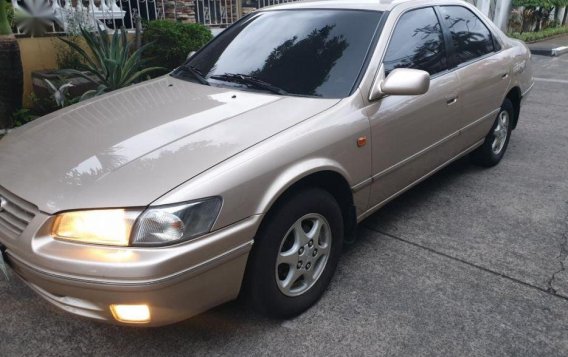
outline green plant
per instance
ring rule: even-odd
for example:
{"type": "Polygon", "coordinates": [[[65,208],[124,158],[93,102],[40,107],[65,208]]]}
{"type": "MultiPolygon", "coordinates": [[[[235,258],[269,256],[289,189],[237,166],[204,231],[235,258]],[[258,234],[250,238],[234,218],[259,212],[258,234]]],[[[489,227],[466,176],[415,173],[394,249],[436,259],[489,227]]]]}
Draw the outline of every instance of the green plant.
{"type": "Polygon", "coordinates": [[[74,86],[70,82],[66,82],[58,81],[53,82],[47,79],[43,79],[53,99],[58,106],[62,108],[71,104],[72,104],[72,100],[69,99],[69,89],[74,86]]]}
{"type": "Polygon", "coordinates": [[[33,113],[34,116],[40,117],[46,115],[55,111],[59,109],[55,100],[51,97],[38,97],[33,93],[28,96],[29,101],[31,104],[30,109],[30,113],[33,113]]]}
{"type": "Polygon", "coordinates": [[[128,40],[126,31],[123,27],[120,31],[115,31],[112,37],[104,30],[98,28],[96,32],[91,32],[81,27],[81,34],[92,56],[88,54],[79,44],[64,38],[59,38],[79,54],[84,63],[77,69],[67,69],[59,72],[63,75],[77,75],[97,84],[99,89],[86,92],[81,99],[82,100],[131,85],[150,73],[163,69],[159,67],[146,67],[146,61],[141,59],[141,55],[146,46],[133,51],[134,42],[128,40]]]}
{"type": "Polygon", "coordinates": [[[22,106],[23,80],[23,70],[18,42],[12,32],[10,24],[8,20],[8,8],[5,0],[0,0],[0,82],[0,128],[7,128],[9,123],[10,115],[22,106]]]}
{"type": "Polygon", "coordinates": [[[8,22],[8,23],[12,28],[14,21],[14,10],[10,2],[5,2],[5,9],[8,22]]]}
{"type": "Polygon", "coordinates": [[[522,40],[526,42],[533,42],[543,40],[550,37],[556,36],[561,34],[568,33],[568,27],[564,26],[565,27],[561,27],[549,28],[541,31],[535,32],[526,32],[522,33],[516,32],[507,34],[511,37],[522,40]]]}
{"type": "Polygon", "coordinates": [[[568,0],[513,0],[513,5],[517,7],[522,7],[522,25],[521,32],[533,31],[538,32],[549,27],[554,27],[554,23],[550,23],[550,18],[555,8],[557,12],[560,7],[568,6],[568,0]]]}
{"type": "MultiPolygon", "coordinates": [[[[59,41],[58,40],[55,44],[57,55],[56,53],[56,57],[57,65],[59,69],[71,69],[80,70],[84,67],[84,62],[80,54],[75,50],[66,44],[59,41]]],[[[75,43],[79,46],[81,45],[80,36],[69,36],[68,40],[75,43]]]]}
{"type": "Polygon", "coordinates": [[[214,37],[208,28],[200,24],[188,24],[166,20],[157,20],[144,23],[143,42],[148,46],[142,56],[147,59],[151,65],[160,65],[165,67],[169,70],[173,70],[182,64],[186,59],[189,53],[199,49],[214,37]]]}
{"type": "Polygon", "coordinates": [[[18,127],[23,125],[36,119],[39,116],[35,115],[30,109],[28,109],[23,108],[18,110],[12,114],[12,121],[14,125],[14,127],[18,127]]]}

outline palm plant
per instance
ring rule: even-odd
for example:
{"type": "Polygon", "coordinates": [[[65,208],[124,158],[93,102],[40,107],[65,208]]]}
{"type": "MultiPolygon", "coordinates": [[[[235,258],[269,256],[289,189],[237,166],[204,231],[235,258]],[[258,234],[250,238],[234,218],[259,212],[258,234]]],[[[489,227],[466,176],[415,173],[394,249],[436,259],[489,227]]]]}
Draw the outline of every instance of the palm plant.
{"type": "Polygon", "coordinates": [[[154,71],[164,70],[160,67],[145,68],[146,61],[141,59],[141,54],[148,45],[143,46],[136,50],[134,41],[129,41],[124,27],[119,31],[115,31],[111,38],[106,31],[97,27],[97,32],[91,32],[81,27],[80,32],[91,55],[77,43],[64,38],[59,38],[78,53],[83,60],[79,70],[75,69],[66,69],[59,72],[64,75],[71,75],[80,76],[96,84],[99,88],[87,92],[80,98],[82,100],[128,86],[140,80],[146,75],[154,71]]]}
{"type": "Polygon", "coordinates": [[[23,70],[18,42],[12,32],[7,16],[7,8],[5,0],[0,0],[0,95],[0,128],[7,128],[11,114],[22,107],[23,82],[23,70]]]}

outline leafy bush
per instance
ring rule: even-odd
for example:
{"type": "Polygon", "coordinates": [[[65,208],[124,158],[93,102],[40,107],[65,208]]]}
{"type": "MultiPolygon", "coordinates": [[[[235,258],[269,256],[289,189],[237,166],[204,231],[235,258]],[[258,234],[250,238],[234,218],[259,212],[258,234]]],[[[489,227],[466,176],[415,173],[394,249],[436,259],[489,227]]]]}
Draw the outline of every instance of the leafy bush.
{"type": "Polygon", "coordinates": [[[68,75],[80,76],[98,85],[98,89],[86,92],[81,99],[82,100],[128,86],[141,80],[149,73],[163,69],[159,67],[149,67],[141,58],[141,53],[145,50],[146,45],[134,51],[134,42],[128,40],[126,31],[123,27],[120,31],[115,31],[111,38],[107,32],[99,28],[97,32],[93,33],[81,27],[82,36],[92,56],[78,44],[65,38],[59,38],[79,54],[84,64],[79,66],[79,70],[69,69],[59,71],[63,76],[68,75]]]}
{"type": "Polygon", "coordinates": [[[11,26],[13,26],[14,22],[14,10],[11,3],[10,2],[6,2],[4,6],[5,6],[8,23],[11,26]]]}
{"type": "Polygon", "coordinates": [[[36,115],[29,109],[22,108],[12,114],[12,119],[13,125],[14,127],[18,127],[23,125],[36,119],[38,116],[36,115]]]}
{"type": "Polygon", "coordinates": [[[188,24],[166,20],[155,20],[145,24],[143,35],[143,43],[149,44],[147,49],[143,53],[143,58],[148,60],[149,65],[166,67],[169,70],[173,70],[182,64],[186,59],[189,53],[199,49],[214,37],[211,32],[207,27],[200,24],[188,24]]]}
{"type": "Polygon", "coordinates": [[[46,115],[55,111],[59,109],[57,105],[52,97],[38,97],[33,93],[28,96],[29,101],[31,104],[29,113],[34,117],[40,117],[46,115]]]}
{"type": "MultiPolygon", "coordinates": [[[[57,65],[59,69],[74,69],[79,70],[84,67],[84,62],[80,54],[71,47],[64,43],[57,41],[55,45],[57,52],[56,56],[57,65]]],[[[69,36],[68,40],[75,43],[80,46],[81,45],[81,41],[79,36],[69,36]]]]}
{"type": "Polygon", "coordinates": [[[526,42],[533,42],[543,40],[547,38],[562,34],[568,33],[568,27],[563,27],[549,28],[538,32],[510,33],[509,36],[518,39],[522,40],[526,42]]]}
{"type": "Polygon", "coordinates": [[[568,5],[568,0],[513,0],[513,6],[517,7],[521,7],[520,13],[522,18],[522,23],[520,32],[532,32],[530,31],[538,32],[550,27],[555,27],[556,24],[551,20],[552,14],[556,15],[560,8],[568,5]]]}
{"type": "Polygon", "coordinates": [[[22,108],[16,111],[11,114],[11,121],[12,127],[18,127],[28,123],[38,118],[48,114],[58,109],[58,108],[55,102],[52,98],[39,98],[33,93],[27,97],[31,103],[31,108],[22,108]]]}

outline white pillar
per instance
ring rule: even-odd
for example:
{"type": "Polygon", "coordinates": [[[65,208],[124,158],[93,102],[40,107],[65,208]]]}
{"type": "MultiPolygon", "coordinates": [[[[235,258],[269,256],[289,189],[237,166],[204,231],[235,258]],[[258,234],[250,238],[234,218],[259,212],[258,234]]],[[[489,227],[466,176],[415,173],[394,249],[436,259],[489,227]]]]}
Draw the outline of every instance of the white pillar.
{"type": "Polygon", "coordinates": [[[489,16],[491,1],[492,0],[479,0],[477,4],[477,6],[484,15],[489,16]]]}
{"type": "Polygon", "coordinates": [[[556,13],[556,21],[558,21],[562,26],[562,20],[563,22],[564,15],[567,9],[566,7],[559,7],[556,13]]]}
{"type": "Polygon", "coordinates": [[[494,22],[501,30],[506,31],[507,29],[509,17],[511,13],[512,9],[512,0],[503,0],[501,1],[497,1],[494,22]]]}

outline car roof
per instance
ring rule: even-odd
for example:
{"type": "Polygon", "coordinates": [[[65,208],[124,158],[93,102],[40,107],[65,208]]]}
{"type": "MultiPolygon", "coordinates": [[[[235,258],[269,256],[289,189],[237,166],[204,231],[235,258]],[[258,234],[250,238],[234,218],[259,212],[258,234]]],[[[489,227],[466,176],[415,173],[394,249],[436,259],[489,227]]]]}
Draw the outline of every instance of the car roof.
{"type": "MultiPolygon", "coordinates": [[[[306,0],[300,1],[290,2],[268,7],[263,9],[269,10],[296,9],[349,9],[362,10],[385,11],[389,11],[398,5],[408,3],[424,3],[424,1],[408,0],[306,0]]],[[[430,5],[450,4],[461,3],[461,2],[449,0],[433,0],[426,2],[430,5]]]]}

